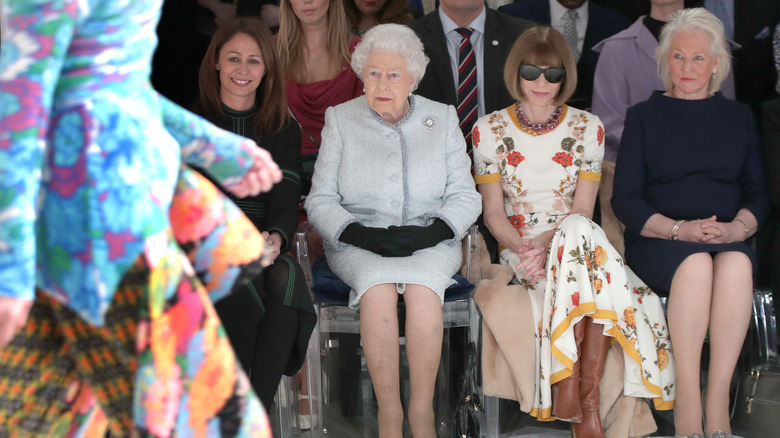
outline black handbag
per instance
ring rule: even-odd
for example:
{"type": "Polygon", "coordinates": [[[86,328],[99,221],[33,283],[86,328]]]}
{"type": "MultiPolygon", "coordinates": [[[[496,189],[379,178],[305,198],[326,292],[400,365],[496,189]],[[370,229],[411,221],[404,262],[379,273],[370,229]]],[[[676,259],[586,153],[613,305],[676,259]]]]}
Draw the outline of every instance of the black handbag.
{"type": "Polygon", "coordinates": [[[749,438],[763,438],[777,436],[780,432],[780,365],[759,365],[742,375],[739,382],[731,420],[732,432],[737,435],[749,438]]]}
{"type": "Polygon", "coordinates": [[[471,342],[467,345],[466,358],[466,363],[463,382],[463,387],[460,399],[455,411],[454,432],[454,438],[479,438],[480,432],[479,414],[483,409],[477,389],[476,380],[476,373],[477,351],[475,343],[471,342]]]}

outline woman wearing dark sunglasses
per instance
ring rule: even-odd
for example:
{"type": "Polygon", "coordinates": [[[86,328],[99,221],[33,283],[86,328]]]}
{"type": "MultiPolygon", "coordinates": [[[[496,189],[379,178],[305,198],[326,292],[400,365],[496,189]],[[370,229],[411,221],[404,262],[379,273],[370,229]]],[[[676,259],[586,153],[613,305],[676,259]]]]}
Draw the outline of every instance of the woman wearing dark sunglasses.
{"type": "MultiPolygon", "coordinates": [[[[536,340],[536,366],[528,376],[514,376],[535,388],[533,404],[528,410],[540,420],[560,419],[571,421],[576,437],[604,437],[599,411],[600,395],[599,388],[610,343],[617,340],[624,352],[626,371],[622,380],[617,372],[613,377],[633,397],[653,398],[657,409],[671,409],[675,391],[663,391],[674,386],[674,374],[663,311],[658,297],[627,268],[598,225],[591,221],[600,179],[604,145],[604,126],[595,115],[563,104],[577,88],[576,66],[567,42],[560,33],[549,27],[535,27],[525,32],[516,42],[505,64],[504,78],[507,88],[517,101],[514,105],[483,117],[476,123],[472,133],[477,184],[483,197],[484,222],[500,244],[500,262],[515,270],[515,277],[529,294],[533,309],[536,340]]],[[[485,314],[486,326],[501,327],[501,323],[491,324],[491,315],[485,314]]]]}

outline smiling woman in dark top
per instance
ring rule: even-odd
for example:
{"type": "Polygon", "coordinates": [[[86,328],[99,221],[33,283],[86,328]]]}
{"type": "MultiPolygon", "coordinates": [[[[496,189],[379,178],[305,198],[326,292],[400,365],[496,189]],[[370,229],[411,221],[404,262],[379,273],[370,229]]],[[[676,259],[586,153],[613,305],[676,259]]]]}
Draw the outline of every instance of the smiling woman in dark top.
{"type": "Polygon", "coordinates": [[[243,291],[223,300],[216,307],[239,359],[249,375],[253,386],[266,407],[271,405],[282,373],[292,375],[302,364],[307,343],[316,320],[309,293],[297,261],[284,254],[290,247],[298,221],[297,209],[301,194],[300,131],[295,123],[291,123],[287,114],[284,82],[275,44],[268,28],[259,20],[252,18],[235,18],[219,27],[213,38],[199,70],[200,114],[220,127],[256,141],[259,146],[269,151],[283,173],[283,180],[266,193],[257,196],[234,200],[273,247],[275,261],[243,291]]]}

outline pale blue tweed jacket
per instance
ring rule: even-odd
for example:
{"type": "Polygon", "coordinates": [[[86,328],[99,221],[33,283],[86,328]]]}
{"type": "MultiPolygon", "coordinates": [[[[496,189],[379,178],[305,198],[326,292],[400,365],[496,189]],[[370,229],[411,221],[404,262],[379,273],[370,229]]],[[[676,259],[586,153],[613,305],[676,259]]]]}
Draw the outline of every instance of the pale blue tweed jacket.
{"type": "Polygon", "coordinates": [[[383,283],[404,283],[419,284],[430,288],[442,298],[461,262],[460,240],[481,212],[481,196],[477,193],[470,171],[470,164],[455,108],[413,94],[409,114],[395,124],[388,123],[370,108],[364,95],[326,110],[321,149],[316,163],[312,188],[305,205],[310,221],[323,237],[326,255],[332,271],[351,287],[350,305],[356,307],[363,293],[372,286],[383,283]],[[391,225],[428,225],[437,217],[445,221],[454,231],[455,238],[440,243],[433,247],[417,251],[411,257],[387,258],[337,240],[345,227],[354,222],[373,227],[387,227],[391,225]]]}

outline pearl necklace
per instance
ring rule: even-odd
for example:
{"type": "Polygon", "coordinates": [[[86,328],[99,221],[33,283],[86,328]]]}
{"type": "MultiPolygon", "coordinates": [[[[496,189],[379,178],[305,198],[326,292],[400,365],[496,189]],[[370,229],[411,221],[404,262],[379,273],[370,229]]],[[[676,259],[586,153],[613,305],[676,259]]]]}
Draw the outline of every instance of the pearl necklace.
{"type": "Polygon", "coordinates": [[[534,136],[542,135],[555,129],[561,121],[562,110],[562,106],[556,107],[551,116],[545,123],[533,123],[526,117],[522,110],[520,102],[517,102],[515,106],[515,110],[520,126],[521,130],[534,136]]]}

